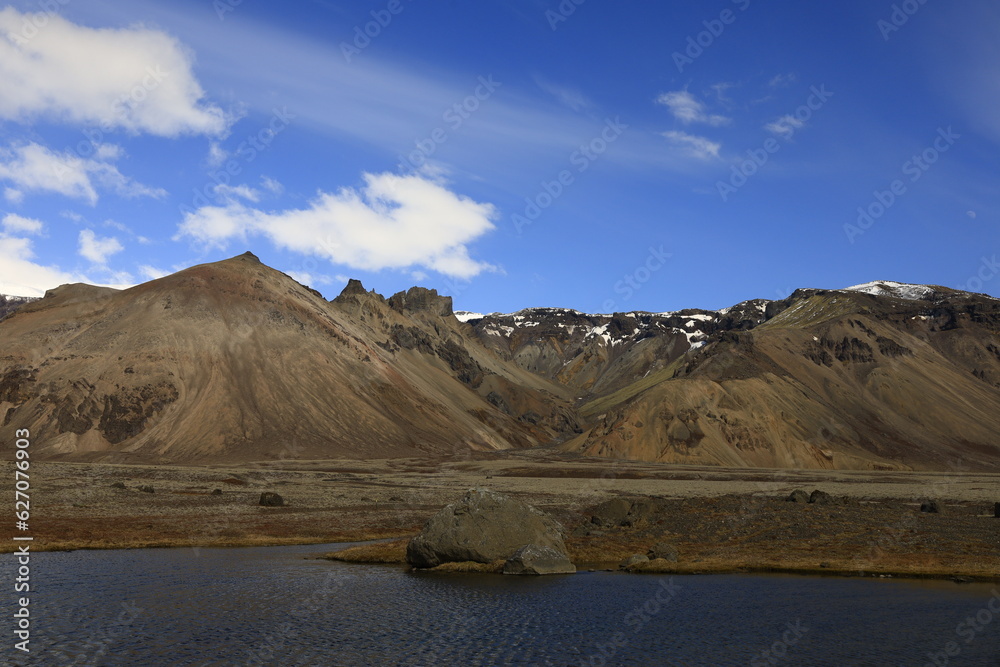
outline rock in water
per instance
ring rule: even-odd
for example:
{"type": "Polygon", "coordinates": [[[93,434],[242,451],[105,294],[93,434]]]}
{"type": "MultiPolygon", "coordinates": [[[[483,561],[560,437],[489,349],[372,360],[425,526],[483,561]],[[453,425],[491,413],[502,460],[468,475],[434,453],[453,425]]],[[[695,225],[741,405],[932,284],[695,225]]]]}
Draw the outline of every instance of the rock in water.
{"type": "Polygon", "coordinates": [[[523,546],[549,547],[565,557],[562,526],[548,515],[522,502],[493,491],[478,488],[469,491],[459,502],[449,504],[429,520],[419,535],[409,542],[406,553],[407,562],[415,568],[431,568],[446,562],[469,562],[488,563],[507,560],[523,546]]]}
{"type": "Polygon", "coordinates": [[[272,507],[280,507],[284,505],[284,500],[279,494],[272,492],[262,492],[259,501],[259,506],[272,507]]]}
{"type": "Polygon", "coordinates": [[[565,554],[555,550],[551,547],[529,544],[517,550],[506,562],[503,569],[503,574],[516,575],[534,575],[567,574],[575,573],[576,569],[565,554]]]}
{"type": "Polygon", "coordinates": [[[786,499],[787,502],[803,503],[807,503],[810,501],[810,497],[805,491],[801,490],[794,490],[786,499]]]}

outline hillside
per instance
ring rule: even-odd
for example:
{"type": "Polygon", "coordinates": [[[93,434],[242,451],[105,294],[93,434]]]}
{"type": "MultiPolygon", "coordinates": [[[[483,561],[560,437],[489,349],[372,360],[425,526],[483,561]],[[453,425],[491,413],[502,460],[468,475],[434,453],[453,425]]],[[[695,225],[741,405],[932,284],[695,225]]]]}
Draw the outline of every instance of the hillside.
{"type": "Polygon", "coordinates": [[[194,462],[340,458],[453,457],[545,446],[569,455],[743,467],[870,469],[996,470],[1000,464],[1000,300],[944,288],[881,282],[840,290],[801,289],[781,301],[751,300],[723,310],[590,315],[567,309],[530,309],[507,315],[453,314],[451,299],[418,286],[385,299],[352,280],[333,302],[247,254],[226,261],[201,265],[123,291],[68,284],[20,307],[0,322],[0,406],[2,442],[10,444],[15,428],[31,428],[36,457],[117,462],[194,462]]]}

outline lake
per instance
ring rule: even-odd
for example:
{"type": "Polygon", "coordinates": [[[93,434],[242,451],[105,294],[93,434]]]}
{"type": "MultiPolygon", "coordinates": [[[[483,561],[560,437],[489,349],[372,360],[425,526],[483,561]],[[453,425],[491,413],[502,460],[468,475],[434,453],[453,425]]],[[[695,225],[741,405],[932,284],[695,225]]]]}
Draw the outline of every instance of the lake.
{"type": "MultiPolygon", "coordinates": [[[[409,574],[400,567],[345,564],[307,558],[345,545],[226,549],[175,549],[41,553],[32,555],[32,655],[15,657],[10,637],[2,655],[13,665],[187,666],[246,665],[451,665],[474,666],[501,665],[812,665],[949,665],[1000,666],[1000,594],[995,586],[913,581],[749,575],[669,576],[598,572],[546,578],[463,575],[409,574]]],[[[12,616],[11,594],[2,596],[4,619],[12,616]]],[[[12,576],[13,557],[3,556],[5,575],[12,576]]]]}

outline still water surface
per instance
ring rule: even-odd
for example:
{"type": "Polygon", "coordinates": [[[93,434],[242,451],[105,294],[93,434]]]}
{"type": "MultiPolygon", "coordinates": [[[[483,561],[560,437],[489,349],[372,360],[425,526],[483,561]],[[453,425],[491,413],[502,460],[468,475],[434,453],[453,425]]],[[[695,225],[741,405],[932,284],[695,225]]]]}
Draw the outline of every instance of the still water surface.
{"type": "MultiPolygon", "coordinates": [[[[988,608],[995,586],[885,580],[734,575],[673,577],[596,572],[549,578],[408,574],[399,567],[353,565],[306,558],[339,546],[99,551],[33,554],[32,558],[32,656],[27,660],[3,646],[3,659],[14,665],[186,666],[247,665],[445,665],[468,666],[506,665],[831,665],[935,665],[968,666],[1000,667],[1000,616],[988,608]]],[[[3,618],[11,618],[11,596],[3,595],[3,618]]],[[[12,573],[12,558],[4,556],[4,575],[12,573]]]]}

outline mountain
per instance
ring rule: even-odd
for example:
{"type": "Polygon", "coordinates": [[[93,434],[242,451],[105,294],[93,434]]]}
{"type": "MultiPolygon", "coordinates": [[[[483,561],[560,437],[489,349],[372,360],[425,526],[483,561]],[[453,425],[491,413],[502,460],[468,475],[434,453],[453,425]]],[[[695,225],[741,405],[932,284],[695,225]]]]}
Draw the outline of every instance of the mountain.
{"type": "Polygon", "coordinates": [[[751,300],[726,309],[594,315],[558,308],[527,309],[511,314],[453,313],[450,298],[418,286],[385,299],[352,280],[333,302],[249,255],[198,266],[124,291],[66,284],[0,320],[0,439],[10,444],[15,428],[31,428],[36,456],[55,459],[157,462],[247,461],[288,458],[378,458],[467,455],[544,446],[567,455],[713,465],[857,469],[996,470],[1000,462],[1000,300],[941,287],[879,282],[841,290],[800,289],[781,301],[751,300]]]}
{"type": "Polygon", "coordinates": [[[286,458],[388,458],[529,447],[554,442],[577,429],[570,391],[525,371],[466,341],[451,311],[451,299],[418,287],[386,299],[353,281],[333,303],[248,254],[222,262],[202,265],[122,291],[68,284],[21,308],[0,323],[4,353],[0,375],[1,433],[8,443],[15,428],[31,428],[36,457],[122,461],[243,461],[286,458]]]}
{"type": "Polygon", "coordinates": [[[720,311],[686,310],[670,313],[627,313],[588,315],[569,310],[538,309],[468,318],[480,343],[524,368],[573,389],[582,398],[579,413],[587,431],[561,445],[562,450],[592,456],[678,463],[762,467],[874,469],[995,470],[1000,463],[1000,300],[946,288],[878,282],[840,290],[801,289],[781,301],[753,300],[720,311]]]}
{"type": "Polygon", "coordinates": [[[26,297],[6,295],[0,294],[0,319],[2,319],[22,306],[38,299],[35,297],[26,297]]]}

